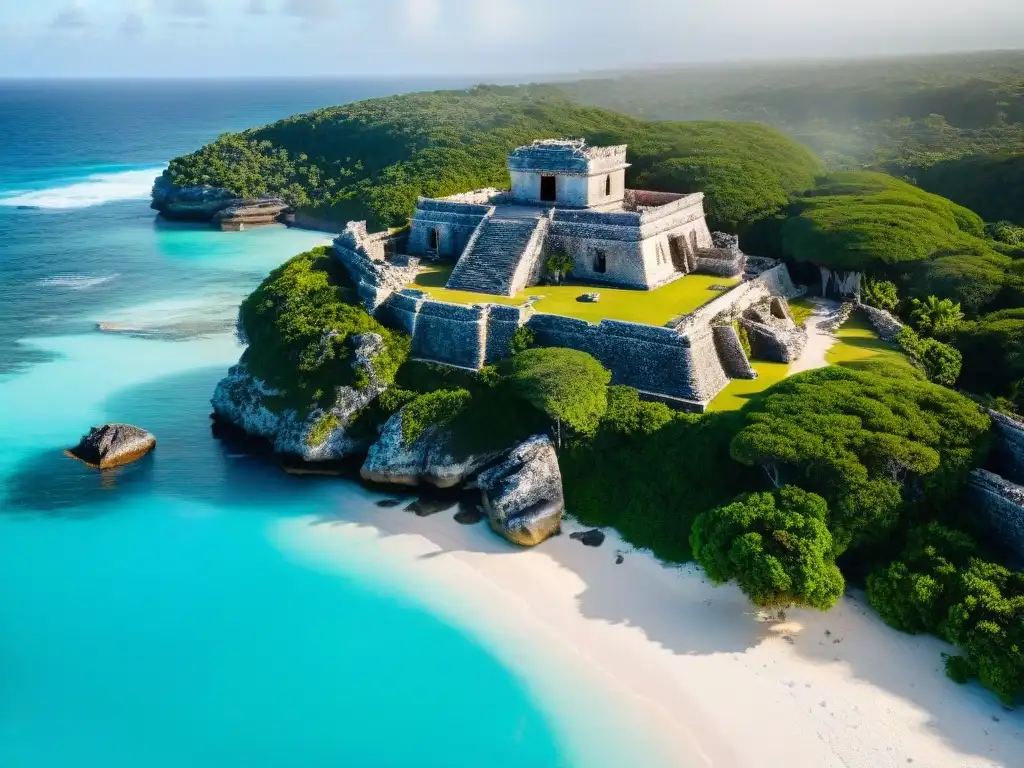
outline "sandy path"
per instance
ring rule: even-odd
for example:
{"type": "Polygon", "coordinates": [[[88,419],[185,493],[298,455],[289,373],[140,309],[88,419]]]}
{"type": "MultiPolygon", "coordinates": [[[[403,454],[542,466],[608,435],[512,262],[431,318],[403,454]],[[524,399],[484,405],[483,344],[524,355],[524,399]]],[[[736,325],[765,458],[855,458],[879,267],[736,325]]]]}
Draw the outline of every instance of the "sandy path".
{"type": "Polygon", "coordinates": [[[808,342],[799,358],[791,364],[787,375],[792,375],[805,371],[827,366],[826,355],[828,351],[837,340],[836,335],[820,327],[832,318],[842,305],[838,302],[818,298],[809,300],[815,304],[815,311],[807,320],[805,324],[808,331],[808,342]]]}
{"type": "MultiPolygon", "coordinates": [[[[1007,712],[980,686],[957,686],[943,675],[941,653],[953,649],[934,638],[903,635],[884,626],[859,594],[848,595],[828,614],[794,609],[783,622],[764,621],[733,586],[712,588],[697,567],[668,568],[648,554],[634,551],[611,531],[602,548],[589,549],[564,534],[531,551],[516,550],[496,537],[485,524],[462,528],[446,512],[424,520],[394,509],[281,522],[272,534],[282,548],[324,564],[339,563],[385,569],[408,591],[441,615],[469,630],[492,648],[558,711],[600,698],[620,707],[619,719],[601,727],[629,728],[658,746],[664,759],[636,758],[648,768],[662,765],[812,768],[983,767],[1020,768],[1024,763],[1024,712],[1007,712]],[[626,553],[622,564],[614,562],[619,551],[626,553]]],[[[573,765],[617,765],[584,754],[573,765]]],[[[570,733],[570,740],[585,740],[586,735],[570,733]]],[[[570,521],[566,533],[579,529],[570,521]]]]}

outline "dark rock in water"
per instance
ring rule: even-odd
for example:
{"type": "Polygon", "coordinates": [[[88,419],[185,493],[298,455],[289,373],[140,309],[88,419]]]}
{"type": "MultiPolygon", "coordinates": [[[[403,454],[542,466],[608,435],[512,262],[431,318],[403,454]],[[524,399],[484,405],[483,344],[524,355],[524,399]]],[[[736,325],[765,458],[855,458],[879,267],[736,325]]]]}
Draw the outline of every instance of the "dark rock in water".
{"type": "Polygon", "coordinates": [[[404,502],[400,499],[383,499],[376,502],[376,506],[380,508],[393,508],[399,506],[404,502]]]}
{"type": "Polygon", "coordinates": [[[604,543],[606,536],[603,532],[597,529],[593,529],[583,532],[577,532],[570,535],[571,539],[579,541],[589,547],[599,547],[604,543]]]}
{"type": "Polygon", "coordinates": [[[79,444],[65,453],[69,456],[78,459],[91,466],[102,469],[128,464],[141,458],[154,449],[156,440],[152,434],[138,427],[127,424],[107,424],[100,427],[93,427],[88,434],[82,438],[79,444]]]}
{"type": "Polygon", "coordinates": [[[621,553],[616,555],[615,563],[616,565],[620,565],[624,563],[624,557],[621,553]]]}
{"type": "Polygon", "coordinates": [[[426,517],[434,515],[449,509],[454,506],[455,502],[453,499],[442,499],[436,498],[422,497],[405,507],[405,511],[413,513],[420,517],[426,517]]]}
{"type": "Polygon", "coordinates": [[[479,475],[478,484],[483,494],[483,501],[492,529],[513,543],[523,546],[533,546],[558,533],[565,506],[560,472],[553,444],[547,436],[535,436],[514,449],[503,462],[479,475]]]}

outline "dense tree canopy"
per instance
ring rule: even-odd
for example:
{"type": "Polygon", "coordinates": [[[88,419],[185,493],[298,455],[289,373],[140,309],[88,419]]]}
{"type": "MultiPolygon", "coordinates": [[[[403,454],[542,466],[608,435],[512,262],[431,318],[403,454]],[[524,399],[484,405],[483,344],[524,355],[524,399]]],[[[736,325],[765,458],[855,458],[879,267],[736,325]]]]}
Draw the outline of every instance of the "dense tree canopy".
{"type": "Polygon", "coordinates": [[[384,337],[384,347],[374,360],[374,373],[386,384],[393,379],[398,368],[408,355],[409,343],[405,337],[384,327],[358,304],[354,288],[343,268],[325,246],[295,257],[273,271],[241,305],[239,319],[248,347],[242,359],[252,374],[284,392],[284,404],[305,406],[329,398],[337,386],[353,384],[361,387],[367,383],[356,379],[351,362],[353,347],[351,337],[365,333],[375,333],[384,337]]]}
{"type": "Polygon", "coordinates": [[[766,126],[730,123],[647,123],[610,111],[577,105],[552,86],[507,87],[481,86],[469,90],[413,94],[375,99],[296,116],[264,127],[225,136],[194,153],[172,161],[166,175],[175,183],[224,186],[241,195],[278,194],[309,213],[331,220],[369,219],[373,225],[403,225],[419,195],[439,196],[487,186],[507,186],[506,155],[512,148],[537,138],[579,136],[597,143],[630,143],[631,184],[669,191],[705,191],[708,217],[716,227],[740,228],[785,204],[788,194],[810,185],[821,164],[811,151],[766,126]]]}
{"type": "Polygon", "coordinates": [[[943,198],[933,195],[885,174],[866,172],[837,172],[826,177],[793,205],[782,230],[783,248],[795,259],[841,270],[872,271],[952,253],[984,255],[991,251],[984,238],[984,224],[976,214],[943,198]]]}
{"type": "Polygon", "coordinates": [[[1018,407],[1024,407],[1024,386],[1024,307],[991,313],[965,325],[957,335],[956,344],[963,354],[964,366],[960,381],[962,385],[974,391],[990,393],[994,395],[1019,399],[1018,407]]]}
{"type": "Polygon", "coordinates": [[[692,545],[695,558],[714,582],[721,583],[734,580],[755,605],[763,607],[781,607],[794,604],[826,610],[834,605],[844,591],[844,580],[834,560],[833,540],[827,526],[828,508],[823,498],[789,485],[774,492],[756,493],[741,497],[727,506],[704,513],[693,522],[692,545]]]}
{"type": "Polygon", "coordinates": [[[562,426],[581,434],[592,434],[597,428],[599,422],[607,407],[607,388],[612,374],[589,354],[578,350],[562,348],[536,348],[527,350],[515,356],[512,361],[513,369],[511,380],[513,391],[543,412],[554,422],[559,440],[562,426]]]}
{"type": "Polygon", "coordinates": [[[989,420],[979,407],[962,395],[918,378],[911,372],[894,369],[883,372],[830,367],[790,378],[775,387],[762,399],[745,408],[746,425],[731,442],[732,457],[749,466],[763,467],[777,486],[790,482],[822,495],[829,503],[831,528],[837,551],[876,539],[893,528],[910,508],[925,502],[938,506],[948,502],[966,473],[982,459],[989,420]]]}
{"type": "Polygon", "coordinates": [[[872,574],[868,580],[868,598],[884,620],[901,631],[935,633],[959,647],[964,656],[947,659],[947,672],[961,682],[975,676],[1008,704],[1024,693],[1024,575],[984,559],[976,544],[966,535],[934,523],[912,531],[905,550],[898,560],[872,574]]]}

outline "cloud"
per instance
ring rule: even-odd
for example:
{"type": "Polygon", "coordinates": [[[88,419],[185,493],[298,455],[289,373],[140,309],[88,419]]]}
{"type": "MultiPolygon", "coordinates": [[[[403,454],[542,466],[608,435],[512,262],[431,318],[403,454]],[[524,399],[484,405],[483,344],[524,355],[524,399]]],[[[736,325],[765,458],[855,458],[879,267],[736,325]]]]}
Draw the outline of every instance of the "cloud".
{"type": "Polygon", "coordinates": [[[404,13],[405,21],[410,29],[424,31],[433,30],[437,23],[441,12],[441,0],[404,0],[404,13]]]}
{"type": "Polygon", "coordinates": [[[53,29],[69,30],[79,30],[91,26],[91,22],[85,9],[78,3],[73,3],[56,14],[50,25],[53,29]]]}
{"type": "Polygon", "coordinates": [[[339,8],[337,0],[286,0],[283,10],[285,14],[307,20],[314,20],[329,19],[338,15],[339,8]]]}
{"type": "Polygon", "coordinates": [[[158,11],[168,15],[190,18],[205,18],[209,15],[210,10],[205,0],[153,0],[153,7],[158,11]]]}
{"type": "Polygon", "coordinates": [[[249,15],[266,15],[268,12],[267,0],[249,0],[249,1],[246,7],[246,13],[249,15]]]}
{"type": "Polygon", "coordinates": [[[127,37],[135,37],[144,33],[146,29],[145,21],[141,13],[135,12],[129,12],[123,19],[118,27],[118,31],[123,35],[127,37]]]}

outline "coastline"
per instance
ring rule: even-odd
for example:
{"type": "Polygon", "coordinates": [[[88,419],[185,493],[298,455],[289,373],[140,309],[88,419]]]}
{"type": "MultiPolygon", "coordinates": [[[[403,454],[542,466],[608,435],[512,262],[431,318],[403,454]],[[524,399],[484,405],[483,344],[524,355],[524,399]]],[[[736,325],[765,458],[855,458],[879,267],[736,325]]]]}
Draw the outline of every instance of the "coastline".
{"type": "Polygon", "coordinates": [[[612,530],[601,548],[587,548],[567,535],[583,527],[567,519],[564,534],[528,551],[517,550],[494,535],[485,524],[461,527],[448,512],[422,518],[398,510],[369,507],[380,494],[359,488],[367,503],[319,517],[279,521],[269,535],[288,554],[323,568],[387,570],[396,587],[481,639],[529,683],[580,754],[577,763],[588,766],[586,731],[580,731],[578,707],[613,701],[617,715],[601,728],[617,728],[651,749],[646,766],[753,766],[876,768],[904,765],[994,767],[1014,766],[1024,734],[1024,713],[1005,711],[995,698],[975,684],[965,689],[944,677],[941,653],[953,649],[935,638],[900,634],[884,625],[859,593],[850,593],[828,614],[793,609],[783,621],[765,621],[734,586],[711,587],[697,566],[667,567],[648,553],[635,551],[612,530]],[[623,724],[622,712],[634,719],[623,724]]]}

